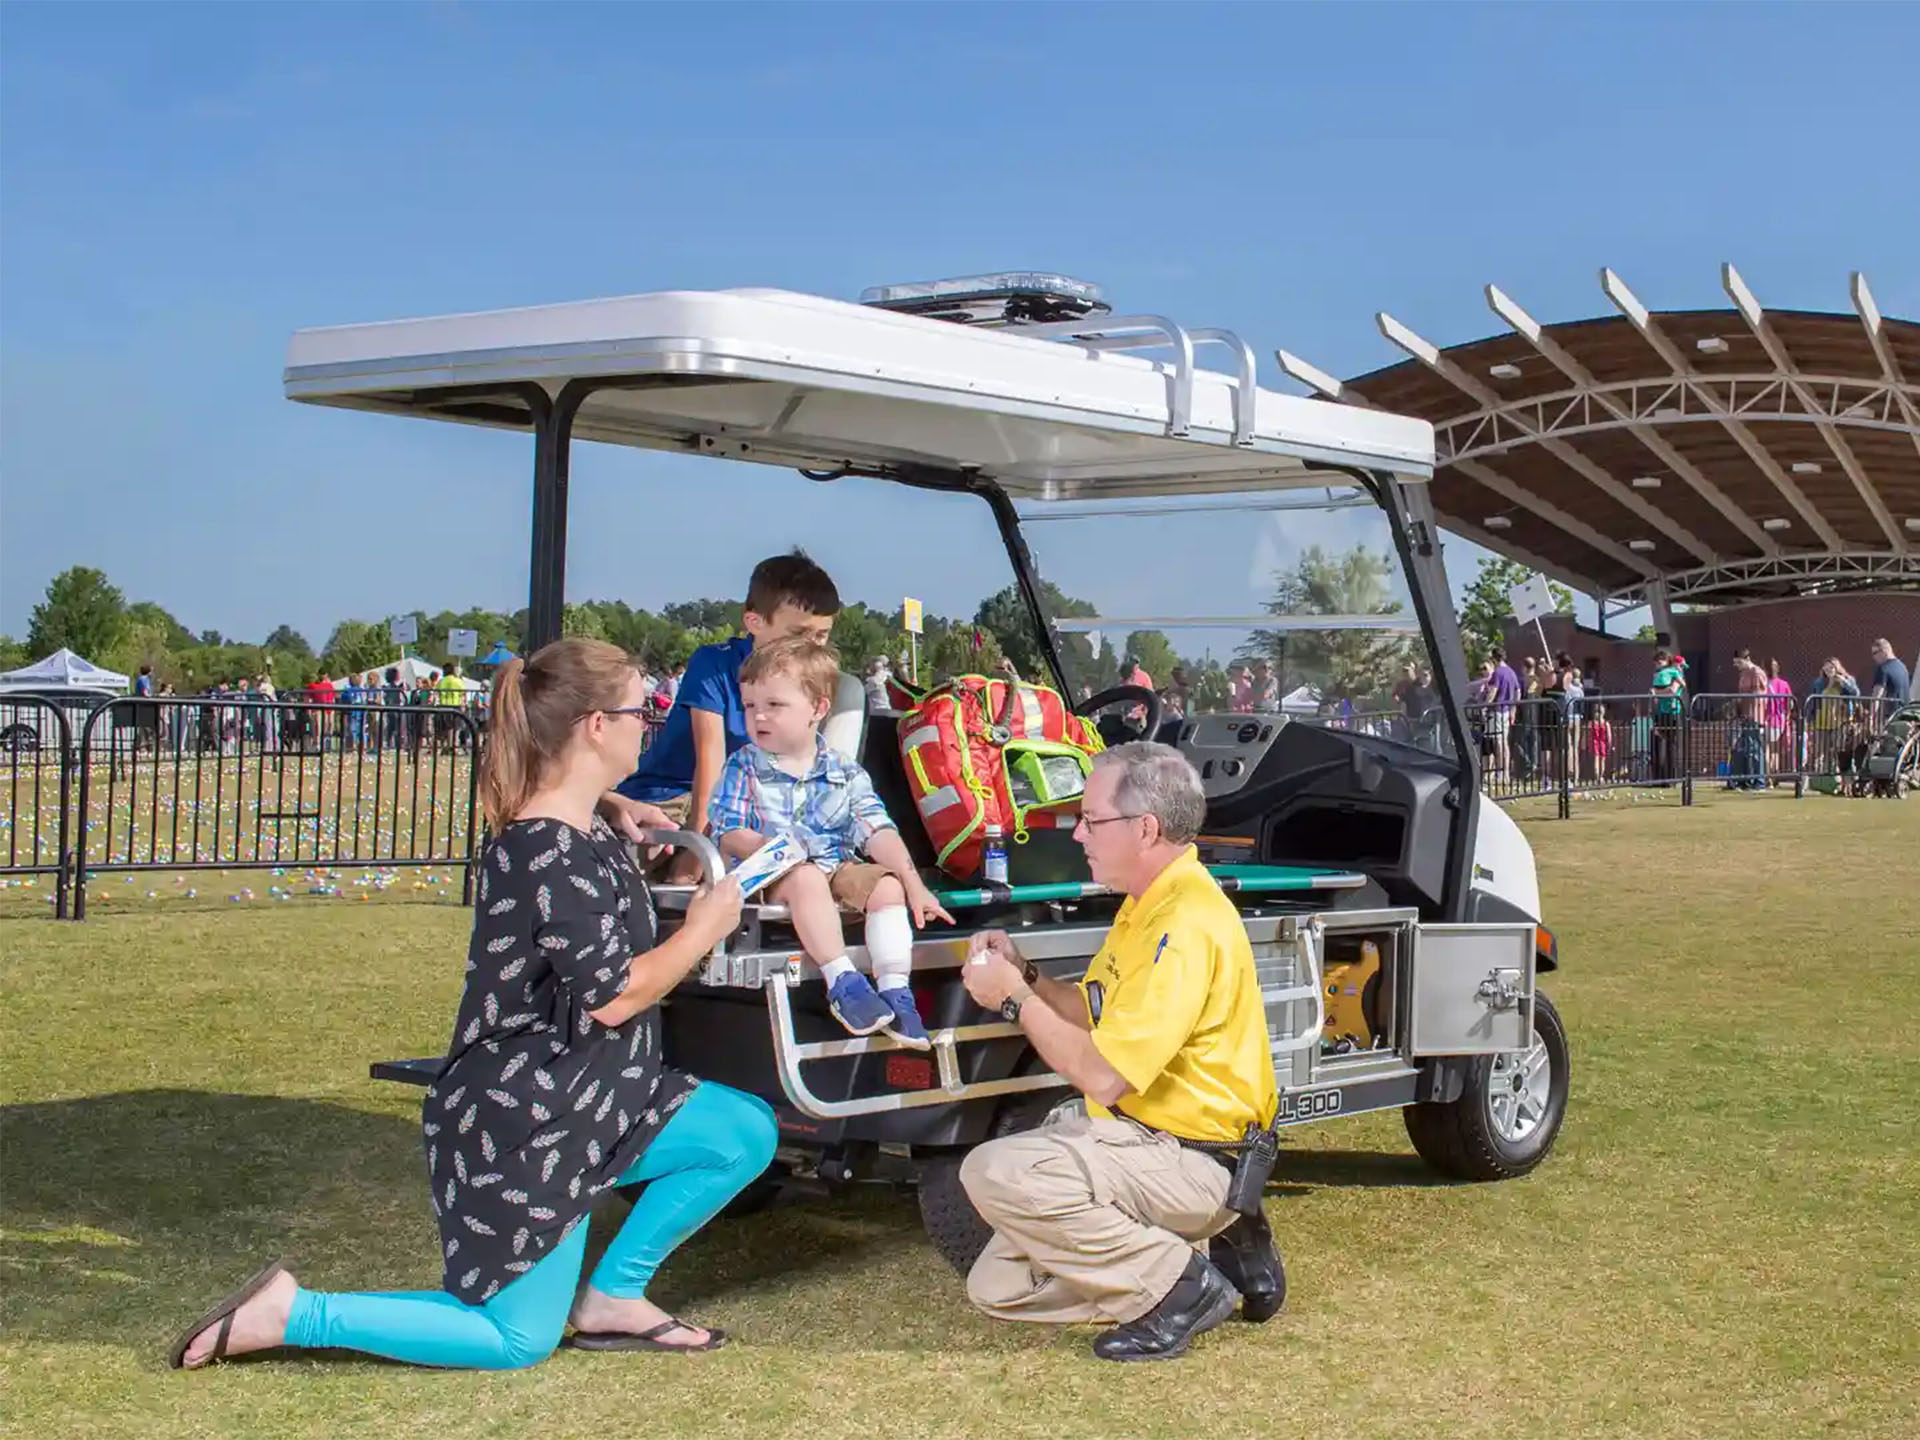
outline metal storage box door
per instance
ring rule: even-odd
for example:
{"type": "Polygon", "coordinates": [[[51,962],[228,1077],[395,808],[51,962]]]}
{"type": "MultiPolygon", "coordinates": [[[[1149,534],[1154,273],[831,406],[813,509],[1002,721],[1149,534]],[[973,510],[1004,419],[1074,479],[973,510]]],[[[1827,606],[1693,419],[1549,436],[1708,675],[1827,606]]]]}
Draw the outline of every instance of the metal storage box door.
{"type": "Polygon", "coordinates": [[[1532,922],[1490,924],[1423,924],[1414,928],[1413,993],[1410,1046],[1413,1057],[1493,1054],[1526,1050],[1533,1041],[1536,930],[1532,922]]]}

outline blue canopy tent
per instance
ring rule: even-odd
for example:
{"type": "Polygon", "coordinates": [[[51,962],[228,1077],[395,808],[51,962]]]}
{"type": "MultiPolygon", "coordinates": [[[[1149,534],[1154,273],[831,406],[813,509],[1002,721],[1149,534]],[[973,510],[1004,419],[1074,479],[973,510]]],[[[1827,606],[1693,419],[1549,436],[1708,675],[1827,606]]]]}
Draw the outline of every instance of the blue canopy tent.
{"type": "Polygon", "coordinates": [[[513,652],[508,649],[503,641],[496,641],[489,653],[477,663],[486,666],[497,666],[515,657],[513,652]]]}

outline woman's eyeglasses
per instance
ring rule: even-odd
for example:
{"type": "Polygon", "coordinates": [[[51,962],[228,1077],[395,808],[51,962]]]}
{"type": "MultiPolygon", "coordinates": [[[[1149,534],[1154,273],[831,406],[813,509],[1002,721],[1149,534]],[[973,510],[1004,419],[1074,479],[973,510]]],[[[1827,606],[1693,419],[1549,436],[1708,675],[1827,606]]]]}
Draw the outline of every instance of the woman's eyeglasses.
{"type": "Polygon", "coordinates": [[[602,714],[610,716],[623,715],[628,715],[645,717],[649,712],[649,707],[645,705],[625,707],[610,707],[590,712],[581,719],[589,718],[593,714],[602,714]]]}

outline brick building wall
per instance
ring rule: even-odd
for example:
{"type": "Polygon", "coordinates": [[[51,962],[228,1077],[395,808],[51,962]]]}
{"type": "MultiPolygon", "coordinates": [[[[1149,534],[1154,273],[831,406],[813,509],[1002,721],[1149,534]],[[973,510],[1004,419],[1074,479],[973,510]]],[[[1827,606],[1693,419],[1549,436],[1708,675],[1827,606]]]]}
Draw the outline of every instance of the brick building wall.
{"type": "MultiPolygon", "coordinates": [[[[1796,694],[1804,694],[1826,658],[1836,655],[1865,689],[1872,667],[1868,647],[1877,636],[1890,639],[1897,654],[1911,669],[1920,655],[1920,593],[1876,593],[1793,598],[1675,616],[1675,644],[1687,658],[1694,693],[1730,693],[1734,690],[1733,654],[1744,646],[1763,666],[1776,657],[1796,694]]],[[[1565,652],[1584,670],[1597,659],[1605,693],[1644,693],[1652,675],[1653,645],[1599,634],[1566,616],[1551,616],[1540,622],[1551,653],[1565,652]]],[[[1508,621],[1507,652],[1514,659],[1540,653],[1540,638],[1533,625],[1520,627],[1508,621]]]]}

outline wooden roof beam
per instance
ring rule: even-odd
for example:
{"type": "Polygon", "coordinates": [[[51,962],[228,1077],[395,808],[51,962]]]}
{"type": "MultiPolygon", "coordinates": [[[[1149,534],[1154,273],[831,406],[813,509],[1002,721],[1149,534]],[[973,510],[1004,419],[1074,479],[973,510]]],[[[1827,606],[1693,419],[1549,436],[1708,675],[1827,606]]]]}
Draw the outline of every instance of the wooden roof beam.
{"type": "Polygon", "coordinates": [[[1523,548],[1478,526],[1451,516],[1440,516],[1441,527],[1471,541],[1485,549],[1510,557],[1549,577],[1597,599],[1609,592],[1609,587],[1594,579],[1577,573],[1558,563],[1523,548]]]}
{"type": "MultiPolygon", "coordinates": [[[[1481,461],[1452,461],[1450,467],[1607,557],[1651,580],[1660,570],[1642,557],[1526,489],[1481,461]]],[[[1274,356],[1284,373],[1326,397],[1361,408],[1378,408],[1368,398],[1324,371],[1284,350],[1277,350],[1274,356]]],[[[1543,570],[1549,567],[1504,542],[1489,543],[1474,537],[1491,549],[1502,550],[1543,570]]],[[[1582,587],[1593,586],[1588,593],[1599,594],[1605,589],[1585,580],[1582,587]]],[[[1449,516],[1443,517],[1449,525],[1470,524],[1449,516]]]]}
{"type": "Polygon", "coordinates": [[[1678,475],[1765,554],[1780,554],[1780,547],[1759,524],[1658,433],[1656,429],[1611,396],[1599,390],[1599,383],[1586,367],[1557,343],[1527,311],[1492,283],[1485,287],[1486,300],[1496,315],[1577,386],[1590,393],[1592,399],[1616,418],[1637,440],[1663,464],[1678,475]]]}
{"type": "Polygon", "coordinates": [[[1666,335],[1647,309],[1614,271],[1604,267],[1600,273],[1601,289],[1648,344],[1709,412],[1715,414],[1728,434],[1829,550],[1845,549],[1845,542],[1747,425],[1732,416],[1727,407],[1706,385],[1683,351],[1666,335]]]}
{"type": "MultiPolygon", "coordinates": [[[[1789,352],[1775,333],[1758,300],[1731,263],[1722,264],[1722,285],[1747,325],[1781,373],[1787,385],[1811,414],[1819,417],[1822,408],[1807,389],[1789,352]]],[[[1837,426],[1822,417],[1813,421],[1830,449],[1896,552],[1903,553],[1908,549],[1905,537],[1837,426]]]]}
{"type": "MultiPolygon", "coordinates": [[[[1525,443],[1534,443],[1652,526],[1656,532],[1669,536],[1704,564],[1712,564],[1721,558],[1705,541],[1652,505],[1593,461],[1563,441],[1538,434],[1525,443]]],[[[1377,325],[1387,339],[1485,408],[1502,408],[1505,404],[1501,397],[1465,371],[1436,347],[1383,310],[1376,315],[1377,325]]]]}
{"type": "MultiPolygon", "coordinates": [[[[1869,343],[1886,379],[1896,387],[1904,385],[1905,378],[1901,365],[1886,340],[1883,320],[1863,272],[1856,271],[1851,274],[1850,289],[1855,308],[1867,332],[1869,343]]],[[[1905,418],[1913,428],[1910,435],[1916,449],[1920,452],[1920,410],[1900,388],[1893,391],[1895,400],[1905,418]]]]}

